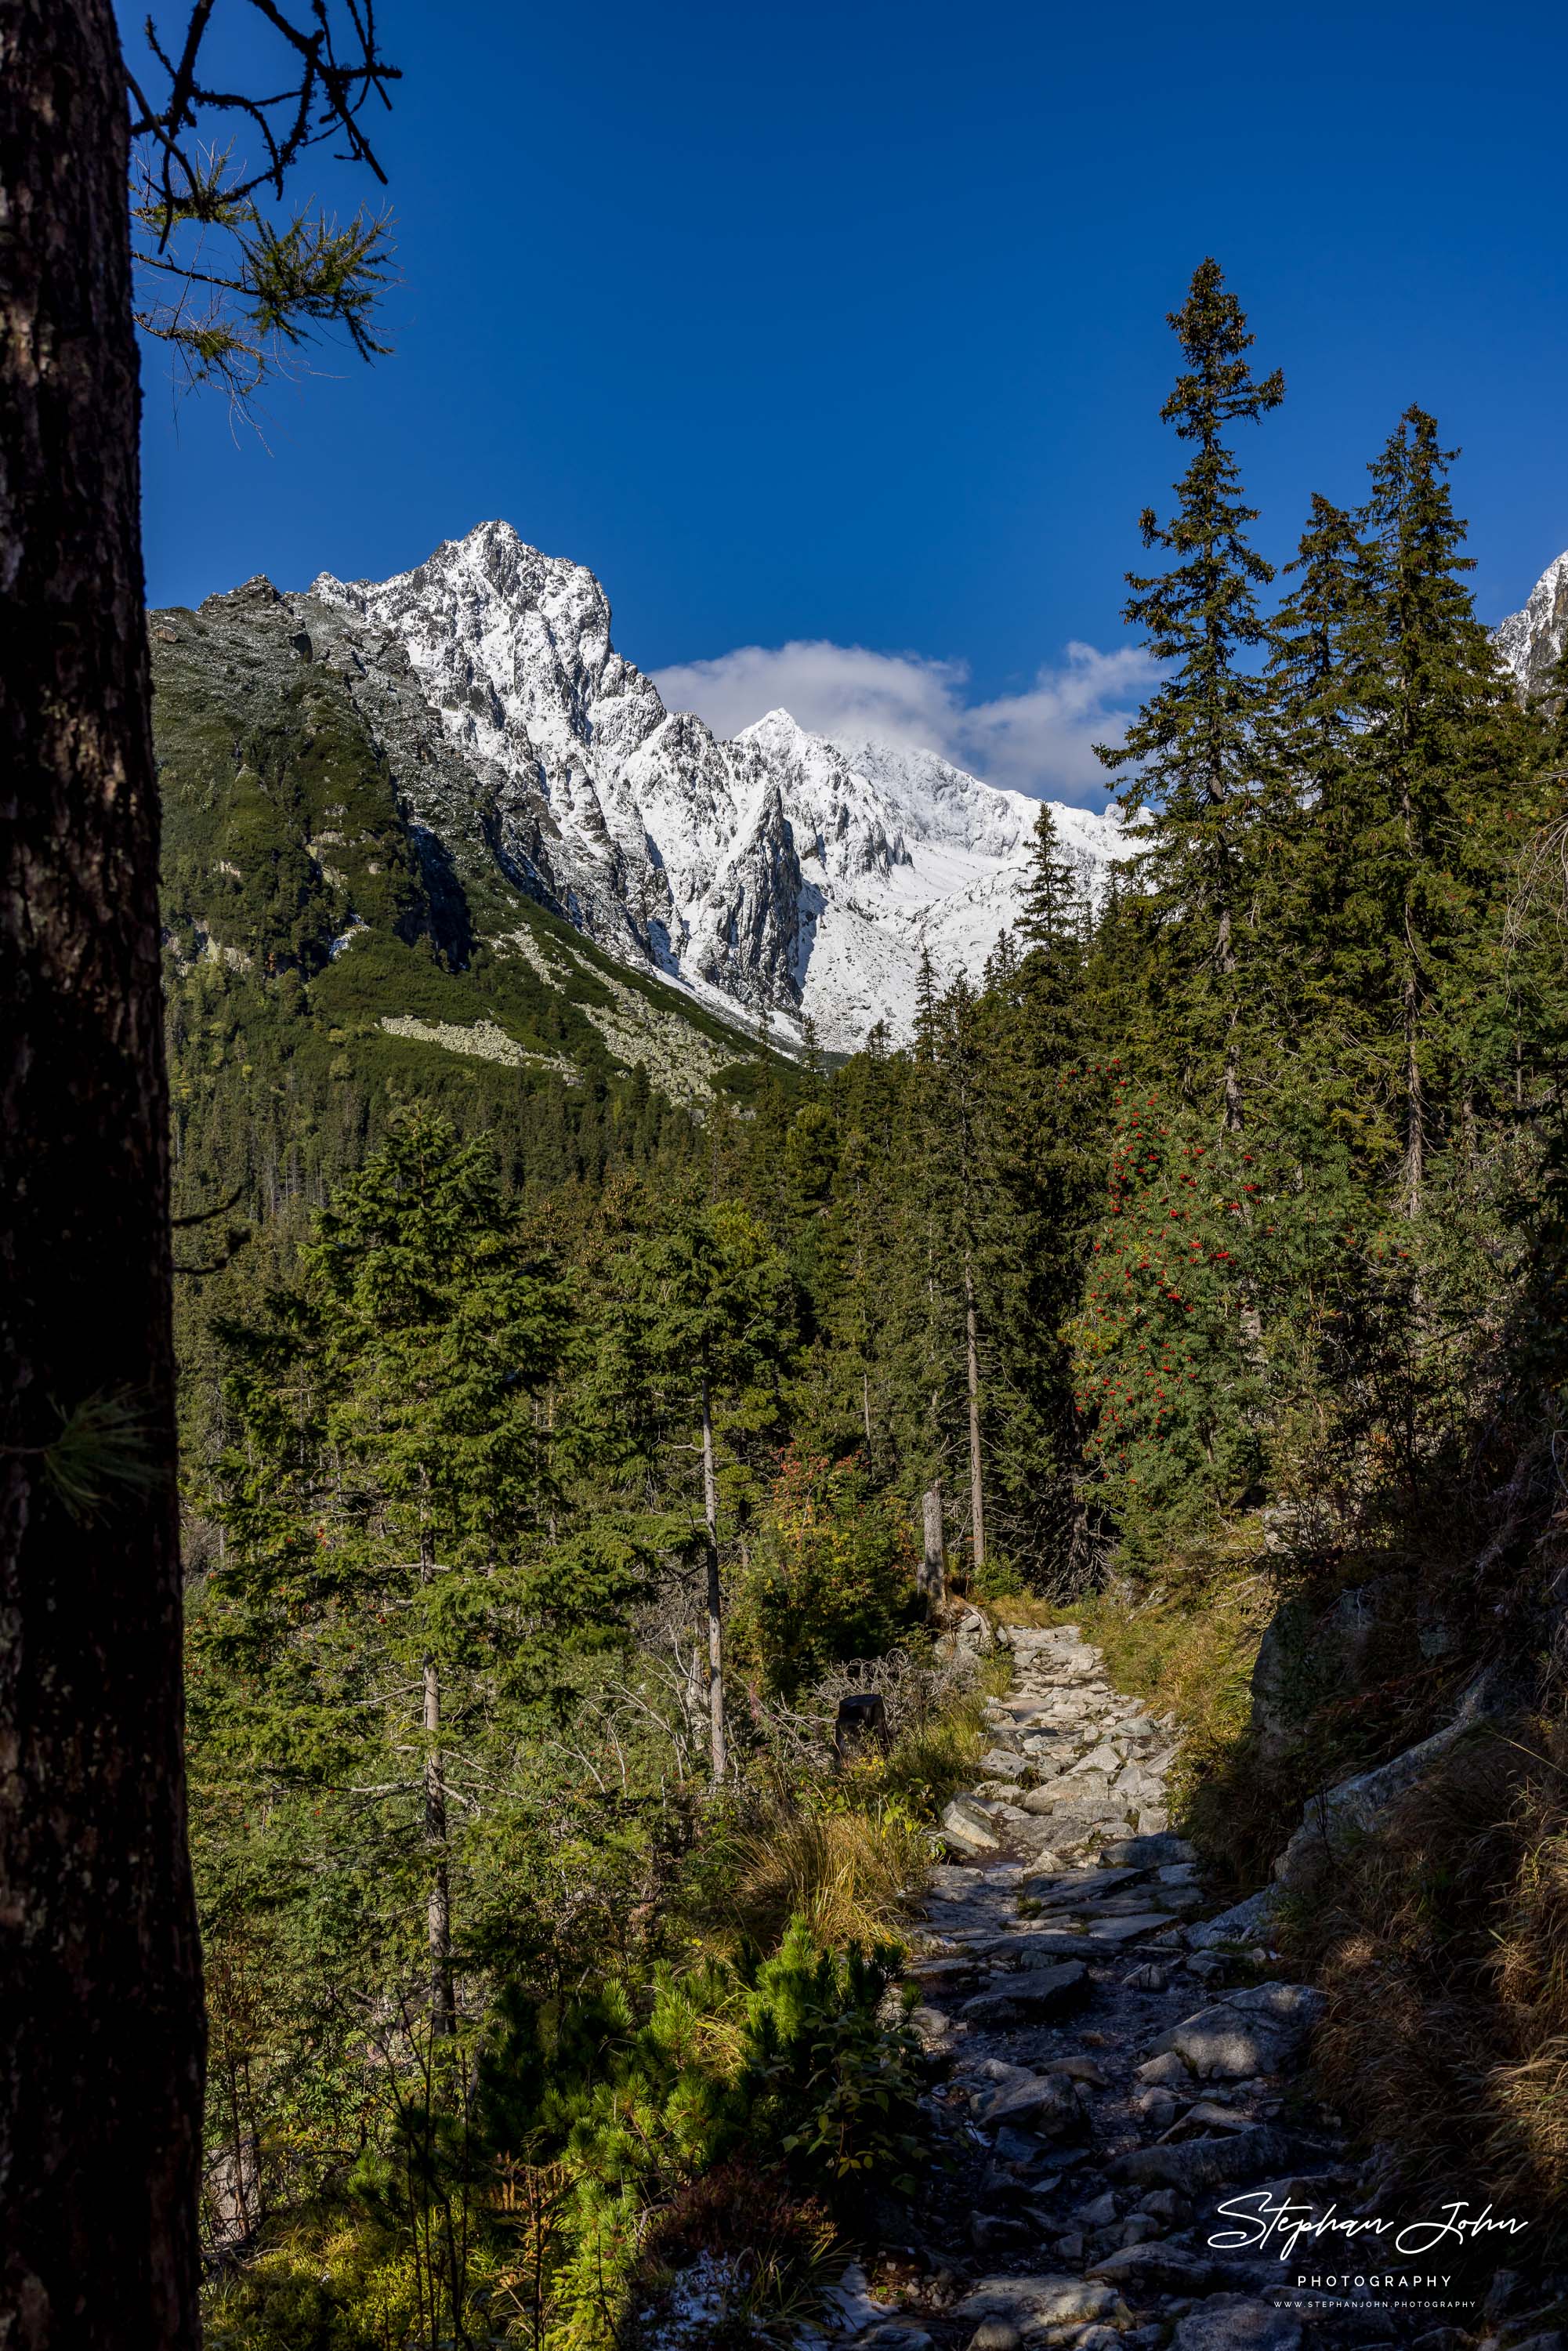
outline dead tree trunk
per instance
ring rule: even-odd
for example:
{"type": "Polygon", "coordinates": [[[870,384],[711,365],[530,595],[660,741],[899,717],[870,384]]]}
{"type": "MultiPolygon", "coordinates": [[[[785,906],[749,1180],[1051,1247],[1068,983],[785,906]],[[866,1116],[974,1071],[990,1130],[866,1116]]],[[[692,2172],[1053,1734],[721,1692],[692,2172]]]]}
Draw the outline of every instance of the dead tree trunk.
{"type": "Polygon", "coordinates": [[[137,357],[131,320],[125,89],[110,0],[0,0],[0,1112],[7,1139],[0,1190],[0,2322],[7,2346],[177,2351],[198,2344],[198,2207],[204,2045],[199,1955],[186,1844],[164,1071],[159,964],[158,834],[139,528],[137,357]],[[51,1474],[63,1424],[74,1421],[75,1505],[51,1474]]]}
{"type": "Polygon", "coordinates": [[[977,1572],[984,1566],[985,1544],[977,1343],[977,1323],[972,1259],[966,1251],[964,1271],[968,1418],[968,1440],[971,1493],[971,1545],[973,1567],[977,1572]]]}
{"type": "Polygon", "coordinates": [[[708,1637],[710,1751],[712,1777],[716,1783],[725,1778],[727,1761],[727,1727],[723,1670],[723,1624],[717,1526],[717,1499],[713,1425],[709,1382],[706,1371],[702,1377],[701,1398],[706,1538],[707,1634],[708,1637]]]}
{"type": "MultiPolygon", "coordinates": [[[[435,1660],[427,1655],[423,1663],[423,1725],[426,1740],[423,1766],[424,1837],[431,1872],[427,1898],[427,1938],[432,2028],[436,2038],[454,2036],[456,2028],[455,1986],[453,1977],[447,1798],[441,1736],[440,1681],[435,1660]]],[[[435,1569],[433,1531],[425,1524],[421,1538],[421,1581],[427,1589],[434,1578],[435,1569]]]]}
{"type": "Polygon", "coordinates": [[[945,1598],[945,1554],[942,1495],[939,1482],[935,1482],[925,1489],[923,1500],[923,1556],[917,1581],[919,1588],[932,1603],[939,1603],[945,1598]]]}
{"type": "Polygon", "coordinates": [[[455,2032],[455,2002],[453,1973],[447,1803],[443,1756],[439,1742],[441,1725],[439,1679],[435,1665],[427,1658],[423,1669],[423,1723],[427,1740],[423,1781],[425,1838],[431,1859],[431,1877],[427,1903],[427,1935],[430,1971],[432,2025],[438,2037],[448,2037],[455,2032]]]}

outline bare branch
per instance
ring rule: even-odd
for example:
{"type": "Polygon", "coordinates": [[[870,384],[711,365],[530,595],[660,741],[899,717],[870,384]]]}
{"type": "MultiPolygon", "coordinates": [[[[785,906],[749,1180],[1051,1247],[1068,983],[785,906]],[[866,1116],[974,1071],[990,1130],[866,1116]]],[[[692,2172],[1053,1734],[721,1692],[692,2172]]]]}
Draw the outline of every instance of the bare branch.
{"type": "Polygon", "coordinates": [[[309,0],[309,6],[244,0],[281,44],[287,67],[263,92],[213,86],[201,76],[217,0],[192,0],[182,39],[171,46],[150,16],[143,26],[146,48],[168,87],[155,95],[134,72],[127,75],[135,150],[136,263],[152,287],[177,284],[178,293],[150,292],[136,314],[141,329],[174,351],[187,389],[216,381],[240,413],[260,385],[307,340],[337,327],[365,361],[388,350],[371,323],[392,279],[390,220],[363,211],[344,225],[307,205],[283,220],[269,219],[260,207],[264,191],[281,203],[288,173],[308,149],[339,139],[338,159],[363,165],[384,185],[386,176],[359,119],[372,94],[390,108],[389,83],[402,77],[381,54],[370,0],[309,0]],[[217,133],[225,117],[238,117],[260,139],[261,155],[248,167],[217,133]],[[214,233],[227,239],[230,258],[214,266],[203,254],[203,240],[214,233]],[[208,298],[193,305],[193,287],[208,298]]]}

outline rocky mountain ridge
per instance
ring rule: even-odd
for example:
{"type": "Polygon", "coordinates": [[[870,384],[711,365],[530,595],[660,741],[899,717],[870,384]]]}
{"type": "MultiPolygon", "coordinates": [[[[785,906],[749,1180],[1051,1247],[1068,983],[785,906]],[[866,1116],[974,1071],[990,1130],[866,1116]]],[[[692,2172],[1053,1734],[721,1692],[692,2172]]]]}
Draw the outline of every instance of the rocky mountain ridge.
{"type": "MultiPolygon", "coordinates": [[[[1016,920],[1038,803],[967,775],[933,753],[873,743],[845,749],[775,710],[727,743],[693,713],[667,713],[654,684],[612,648],[609,601],[591,570],[528,546],[507,524],[494,521],[437,549],[426,563],[384,582],[319,577],[306,595],[287,599],[308,637],[329,613],[351,693],[373,700],[379,673],[400,672],[438,720],[446,752],[471,775],[497,862],[508,878],[620,958],[659,974],[720,1012],[769,1017],[787,1036],[809,1015],[825,1045],[849,1050],[880,1020],[906,1034],[924,954],[942,980],[979,967],[1002,930],[1016,920]]],[[[1057,821],[1091,895],[1122,843],[1114,819],[1060,807],[1057,821]]]]}
{"type": "Polygon", "coordinates": [[[1524,694],[1541,691],[1568,640],[1568,553],[1559,555],[1542,575],[1523,608],[1501,621],[1493,634],[1500,657],[1524,694]]]}
{"type": "MultiPolygon", "coordinates": [[[[181,890],[194,948],[234,962],[292,960],[291,934],[315,929],[320,955],[362,952],[372,933],[425,937],[453,969],[465,969],[475,943],[509,941],[529,903],[567,925],[552,952],[559,963],[569,935],[700,1019],[798,1040],[808,1015],[827,1047],[851,1050],[880,1020],[895,1039],[908,1033],[924,956],[941,982],[979,969],[1001,932],[1018,921],[1038,802],[971,777],[932,751],[874,741],[832,742],[776,709],[726,742],[693,713],[667,711],[653,682],[615,651],[605,591],[588,569],[528,547],[507,523],[490,522],[391,580],[346,582],[326,573],[300,594],[256,580],[191,613],[152,616],[162,708],[179,716],[165,790],[171,841],[190,848],[181,890]],[[358,789],[330,789],[322,744],[351,738],[358,789]],[[285,800],[294,800],[283,893],[276,827],[285,800]],[[265,753],[235,747],[263,708],[265,753]],[[374,810],[345,819],[364,789],[374,810]],[[265,882],[269,912],[250,906],[265,882]]],[[[1539,690],[1568,637],[1568,553],[1495,632],[1500,654],[1524,692],[1539,690]]],[[[1057,827],[1092,900],[1127,841],[1113,817],[1056,806],[1057,827]]]]}

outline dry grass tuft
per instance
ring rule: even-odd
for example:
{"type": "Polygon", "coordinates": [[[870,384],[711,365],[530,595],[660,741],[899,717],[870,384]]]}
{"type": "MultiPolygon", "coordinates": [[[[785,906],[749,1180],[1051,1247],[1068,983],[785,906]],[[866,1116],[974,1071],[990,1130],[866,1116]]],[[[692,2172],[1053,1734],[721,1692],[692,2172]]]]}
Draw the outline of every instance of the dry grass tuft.
{"type": "Polygon", "coordinates": [[[1525,1719],[1459,1744],[1376,1834],[1364,1840],[1310,1908],[1303,1904],[1287,1929],[1292,1955],[1329,1992],[1330,2014],[1316,2041],[1316,2060],[1326,2085],[1375,2137],[1398,2148],[1414,2182],[1467,2191],[1544,2222],[1557,2238],[1568,2237],[1568,1721],[1525,1719]]]}
{"type": "Polygon", "coordinates": [[[701,1914],[689,1917],[696,1939],[728,1958],[774,1949],[792,1917],[804,1916],[821,1943],[831,1949],[899,1938],[907,1928],[939,1849],[932,1833],[936,1815],[953,1792],[971,1781],[989,1739],[983,1716],[986,1693],[1007,1679],[1007,1660],[984,1661],[966,1688],[929,1675],[927,1701],[915,1679],[901,1693],[902,1728],[884,1752],[873,1750],[838,1771],[782,1751],[756,1767],[735,1795],[733,1812],[716,1837],[702,1882],[701,1914]]]}
{"type": "Polygon", "coordinates": [[[826,2209],[791,2186],[785,2177],[742,2157],[731,2158],[680,2189],[668,2206],[654,2214],[644,2232],[633,2277],[630,2345],[652,2346],[670,2339],[670,2290],[683,2270],[706,2259],[706,2307],[704,2339],[716,2351],[754,2351],[754,2346],[792,2343],[798,2325],[818,2313],[822,2290],[843,2264],[844,2252],[826,2209]]]}
{"type": "Polygon", "coordinates": [[[881,1819],[862,1811],[808,1812],[783,1801],[749,1820],[735,1835],[733,1891],[727,1925],[736,1938],[761,1950],[775,1948],[792,1917],[804,1915],[821,1945],[838,1949],[853,1940],[864,1946],[896,1936],[912,1914],[931,1863],[930,1839],[920,1827],[898,1815],[881,1819]]]}

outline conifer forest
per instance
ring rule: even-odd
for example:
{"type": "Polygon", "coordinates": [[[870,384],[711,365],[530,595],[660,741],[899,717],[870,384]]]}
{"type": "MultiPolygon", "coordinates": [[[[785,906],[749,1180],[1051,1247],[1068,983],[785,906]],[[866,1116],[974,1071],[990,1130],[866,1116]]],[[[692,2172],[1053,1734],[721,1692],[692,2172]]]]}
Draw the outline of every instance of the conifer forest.
{"type": "MultiPolygon", "coordinates": [[[[1022,918],[967,979],[923,971],[914,1034],[835,1053],[694,1017],[716,1075],[700,1102],[585,1024],[594,973],[557,995],[450,922],[404,918],[419,876],[384,854],[385,936],[327,960],[271,810],[321,747],[275,740],[233,872],[246,953],[193,946],[200,713],[172,670],[161,692],[191,1833],[208,2008],[203,2204],[206,2342],[242,2351],[393,2351],[393,2346],[1029,2343],[1237,2347],[1175,2158],[1241,2125],[1273,2137],[1252,2180],[1378,2158],[1406,2188],[1523,2216],[1539,2262],[1568,2223],[1568,1740],[1563,1716],[1563,1290],[1568,1225],[1568,658],[1524,694],[1472,609],[1460,459],[1418,405],[1301,517],[1297,554],[1277,573],[1260,553],[1248,465],[1291,413],[1218,266],[1205,261],[1171,323],[1170,490],[1128,524],[1128,618],[1155,681],[1109,768],[1131,849],[1092,895],[1042,803],[1022,918]],[[931,1933],[931,1907],[1021,1852],[1014,1937],[1043,1918],[1061,1977],[1100,1946],[1087,1869],[1158,1865],[1152,1939],[1127,1947],[1111,2001],[1173,1992],[1173,2016],[1260,1985],[1312,1987],[1311,2074],[1269,2061],[1156,2077],[1165,2135],[1142,2157],[1092,2120],[1115,2032],[1030,2044],[1044,2090],[993,2128],[962,2057],[1021,1978],[973,1975],[973,1938],[931,1933]],[[1167,1759],[1163,1793],[1111,1741],[1099,1768],[1135,1796],[1040,1852],[1023,1790],[1051,1769],[1014,1705],[1072,1627],[1167,1759]],[[536,1056],[483,1059],[385,1034],[386,1009],[470,1021],[485,1008],[536,1056]],[[1255,1903],[1229,1939],[1192,1922],[1255,1903]],[[996,2278],[1081,2294],[1009,2302],[996,2278]],[[1331,1800],[1373,1789],[1340,1838],[1331,1800]]],[[[117,1443],[111,1406],[57,1466],[89,1498],[117,1443]]],[[[1274,2331],[1244,2339],[1280,2351],[1301,2340],[1249,2284],[1274,2331]]]]}

